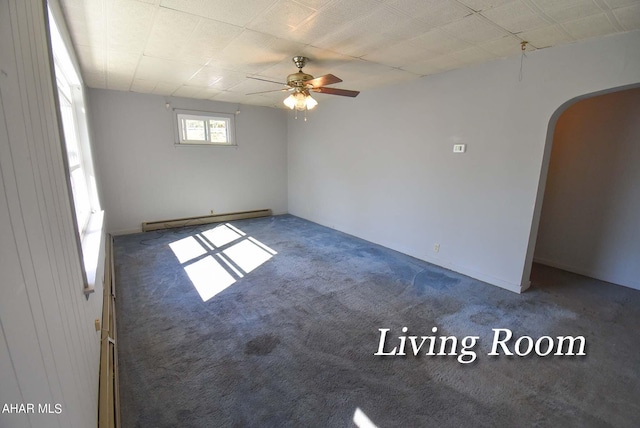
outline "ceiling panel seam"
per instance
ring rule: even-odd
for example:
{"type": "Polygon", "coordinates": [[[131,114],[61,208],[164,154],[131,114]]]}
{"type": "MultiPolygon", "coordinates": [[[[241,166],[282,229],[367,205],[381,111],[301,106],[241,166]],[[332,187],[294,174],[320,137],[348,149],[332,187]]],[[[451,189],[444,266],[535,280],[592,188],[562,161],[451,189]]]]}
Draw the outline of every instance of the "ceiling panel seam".
{"type": "Polygon", "coordinates": [[[613,13],[610,6],[603,1],[605,0],[593,0],[595,4],[603,10],[609,21],[616,29],[618,31],[624,31],[626,30],[622,24],[618,20],[613,13]]]}
{"type": "MultiPolygon", "coordinates": [[[[573,39],[570,33],[558,22],[547,14],[533,2],[530,0],[521,0],[533,11],[539,15],[551,25],[557,25],[563,33],[564,35],[569,37],[569,38],[573,39]]],[[[544,46],[536,46],[536,48],[540,48],[544,46]]]]}

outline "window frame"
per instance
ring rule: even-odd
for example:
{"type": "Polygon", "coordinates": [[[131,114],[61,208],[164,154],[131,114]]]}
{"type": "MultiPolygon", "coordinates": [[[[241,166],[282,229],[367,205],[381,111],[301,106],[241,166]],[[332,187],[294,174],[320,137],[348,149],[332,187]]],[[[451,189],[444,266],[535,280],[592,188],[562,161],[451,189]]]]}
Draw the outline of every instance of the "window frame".
{"type": "Polygon", "coordinates": [[[175,138],[174,145],[177,147],[237,147],[235,132],[235,114],[197,110],[173,109],[174,134],[175,138]],[[202,120],[205,124],[203,129],[206,140],[188,140],[184,138],[184,133],[183,128],[184,120],[202,120]],[[209,127],[206,122],[213,119],[227,122],[227,142],[216,142],[210,141],[210,134],[209,127]]]}
{"type": "Polygon", "coordinates": [[[82,138],[79,128],[79,105],[83,104],[81,99],[79,103],[77,92],[81,91],[79,83],[74,82],[77,76],[64,69],[59,57],[54,52],[55,76],[55,82],[58,93],[58,101],[63,128],[65,155],[67,159],[67,172],[72,188],[71,195],[79,234],[81,239],[85,236],[91,217],[96,211],[90,192],[90,180],[88,176],[82,138]],[[73,162],[70,155],[69,143],[73,139],[76,153],[73,162]],[[77,171],[81,174],[81,183],[77,183],[74,176],[77,171]],[[65,116],[63,104],[69,109],[70,117],[65,116]],[[78,184],[84,188],[76,188],[78,184]]]}
{"type": "Polygon", "coordinates": [[[69,197],[70,212],[73,223],[72,227],[75,235],[83,284],[83,292],[87,299],[95,290],[95,286],[105,280],[97,275],[104,274],[104,243],[106,238],[104,226],[104,212],[101,207],[96,184],[87,115],[85,110],[86,100],[85,87],[78,69],[77,61],[68,34],[63,15],[58,5],[48,2],[46,23],[53,96],[57,128],[59,135],[62,160],[69,197]],[[70,144],[75,146],[74,160],[70,159],[70,144]],[[81,188],[75,189],[74,184],[76,179],[81,188]]]}

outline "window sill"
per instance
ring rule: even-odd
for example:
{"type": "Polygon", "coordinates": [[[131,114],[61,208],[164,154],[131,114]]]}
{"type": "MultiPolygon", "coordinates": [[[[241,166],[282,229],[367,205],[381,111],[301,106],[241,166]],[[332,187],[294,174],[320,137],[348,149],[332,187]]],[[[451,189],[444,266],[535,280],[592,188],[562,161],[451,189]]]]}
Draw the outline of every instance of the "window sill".
{"type": "Polygon", "coordinates": [[[84,292],[87,296],[95,291],[96,279],[100,277],[99,273],[104,274],[104,219],[104,211],[100,211],[92,214],[82,239],[82,256],[87,281],[85,285],[84,292]]]}
{"type": "Polygon", "coordinates": [[[237,144],[215,143],[174,143],[175,148],[176,147],[220,147],[237,148],[238,146],[237,144]]]}

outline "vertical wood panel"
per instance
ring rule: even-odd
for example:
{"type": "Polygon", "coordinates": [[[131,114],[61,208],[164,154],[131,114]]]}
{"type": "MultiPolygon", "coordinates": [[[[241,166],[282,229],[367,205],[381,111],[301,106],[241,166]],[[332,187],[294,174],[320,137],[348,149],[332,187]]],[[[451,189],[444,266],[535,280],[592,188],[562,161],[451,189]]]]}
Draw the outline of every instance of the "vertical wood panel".
{"type": "MultiPolygon", "coordinates": [[[[24,401],[16,378],[1,322],[0,319],[0,385],[3,385],[0,389],[0,405],[4,405],[4,403],[20,403],[24,401]]],[[[25,428],[32,427],[28,419],[20,416],[9,415],[0,413],[0,427],[25,428]]]]}
{"type": "MultiPolygon", "coordinates": [[[[2,282],[0,304],[0,323],[2,327],[4,341],[8,348],[10,365],[2,364],[2,370],[11,370],[12,373],[3,373],[0,377],[10,379],[12,374],[17,381],[21,394],[9,397],[8,403],[20,403],[27,397],[46,401],[49,397],[46,393],[46,374],[39,353],[39,345],[31,314],[31,310],[26,291],[25,280],[14,235],[16,228],[11,220],[5,189],[11,189],[12,183],[11,176],[13,172],[7,155],[8,141],[4,121],[0,121],[0,172],[2,176],[2,191],[0,195],[0,241],[2,245],[0,253],[0,272],[2,272],[2,282]],[[41,393],[44,385],[45,394],[41,393]]],[[[1,421],[7,420],[7,426],[11,426],[18,421],[31,423],[31,415],[20,417],[3,415],[1,421]]],[[[0,104],[1,113],[4,113],[4,95],[0,104]]],[[[0,84],[0,92],[5,88],[0,84]]]]}
{"type": "Polygon", "coordinates": [[[0,406],[5,402],[63,404],[63,414],[0,415],[0,426],[91,427],[97,424],[98,371],[100,336],[93,328],[93,319],[100,318],[102,299],[101,288],[87,300],[83,292],[83,279],[74,226],[71,202],[64,164],[65,155],[60,137],[60,126],[56,111],[55,87],[52,76],[46,21],[46,5],[42,0],[0,0],[0,177],[2,181],[0,187],[0,356],[0,406]]]}
{"type": "MultiPolygon", "coordinates": [[[[12,49],[15,53],[15,64],[3,60],[3,77],[0,87],[2,94],[2,109],[6,126],[0,132],[8,137],[3,139],[11,146],[6,148],[3,143],[1,160],[4,187],[6,194],[6,208],[2,212],[8,212],[10,220],[3,216],[3,230],[8,225],[13,236],[3,240],[3,265],[3,295],[0,301],[0,316],[17,377],[24,398],[38,402],[49,402],[51,395],[46,370],[43,362],[32,310],[28,289],[37,286],[37,280],[25,231],[26,227],[23,205],[33,201],[33,189],[30,193],[28,186],[33,182],[29,174],[31,167],[25,144],[31,136],[25,126],[29,119],[16,84],[22,52],[16,50],[15,28],[18,17],[16,8],[7,8],[3,6],[3,21],[10,17],[9,27],[4,21],[2,26],[3,58],[5,50],[12,49]],[[13,40],[13,45],[4,45],[13,40]],[[11,242],[15,243],[11,249],[11,242]]],[[[28,415],[30,420],[36,419],[28,415]]]]}
{"type": "Polygon", "coordinates": [[[39,164],[38,149],[44,146],[47,137],[38,106],[41,102],[42,84],[38,67],[39,60],[36,49],[39,26],[35,25],[31,3],[24,2],[15,8],[19,33],[14,47],[19,45],[22,56],[22,64],[18,63],[18,69],[22,78],[19,82],[23,102],[23,113],[28,144],[24,148],[24,153],[18,150],[13,151],[19,155],[28,156],[30,163],[27,168],[19,168],[19,193],[22,201],[35,209],[23,211],[23,216],[31,260],[34,265],[35,281],[26,283],[33,321],[36,328],[42,361],[47,375],[47,384],[50,395],[50,401],[59,402],[62,398],[52,351],[48,329],[49,321],[54,325],[57,319],[46,319],[42,301],[48,295],[41,293],[51,289],[51,282],[55,279],[45,244],[45,227],[42,214],[44,207],[42,174],[48,171],[39,164]],[[30,170],[32,178],[25,178],[30,170]]]}

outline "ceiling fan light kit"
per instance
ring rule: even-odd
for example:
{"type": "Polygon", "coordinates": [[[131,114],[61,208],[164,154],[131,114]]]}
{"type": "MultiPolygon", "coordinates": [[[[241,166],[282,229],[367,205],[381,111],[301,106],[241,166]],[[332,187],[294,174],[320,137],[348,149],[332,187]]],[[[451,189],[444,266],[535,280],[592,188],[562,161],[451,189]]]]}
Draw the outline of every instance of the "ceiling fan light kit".
{"type": "Polygon", "coordinates": [[[283,102],[287,107],[293,110],[294,108],[300,111],[313,109],[318,103],[307,91],[301,91],[299,92],[295,92],[287,97],[283,102]]]}
{"type": "MultiPolygon", "coordinates": [[[[287,76],[287,82],[284,89],[272,91],[266,91],[249,94],[248,95],[279,91],[286,91],[291,93],[283,102],[286,106],[292,110],[296,110],[296,120],[297,118],[297,111],[304,111],[306,120],[306,111],[312,109],[319,104],[310,94],[310,92],[322,93],[341,96],[356,97],[360,91],[355,91],[335,88],[331,88],[324,86],[341,82],[343,80],[331,74],[324,75],[317,78],[302,71],[302,69],[306,64],[309,58],[302,56],[294,56],[292,60],[298,69],[298,72],[291,74],[287,76]]],[[[251,79],[276,83],[280,83],[264,79],[248,76],[251,79]]]]}

